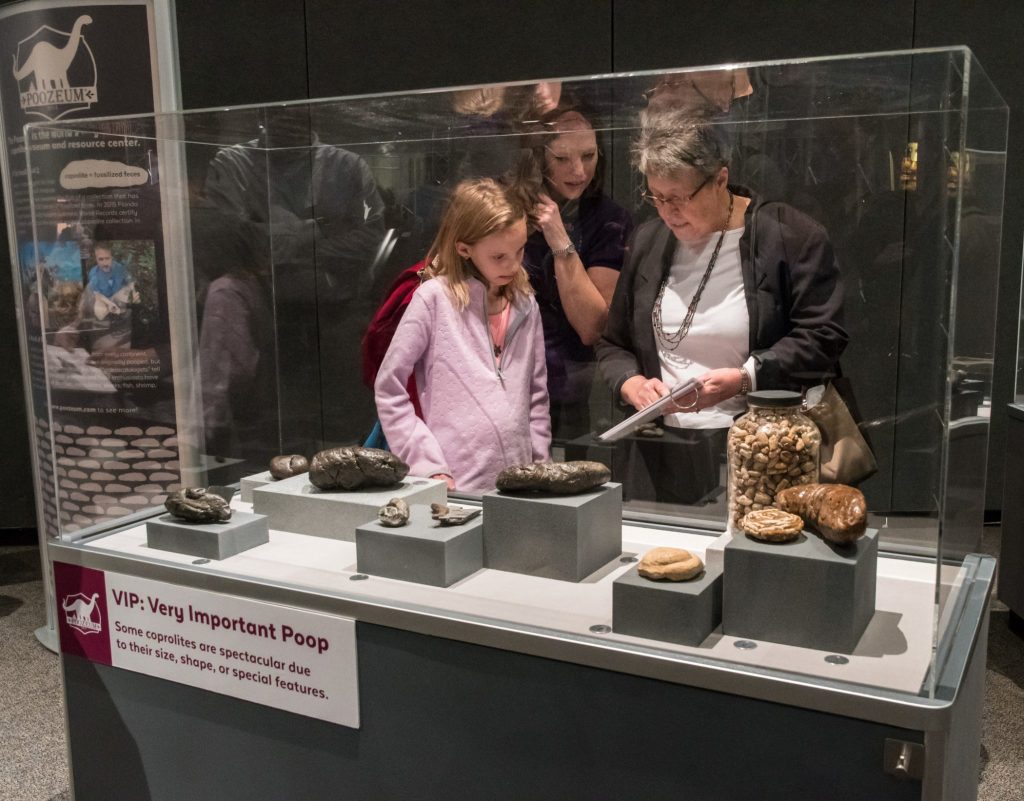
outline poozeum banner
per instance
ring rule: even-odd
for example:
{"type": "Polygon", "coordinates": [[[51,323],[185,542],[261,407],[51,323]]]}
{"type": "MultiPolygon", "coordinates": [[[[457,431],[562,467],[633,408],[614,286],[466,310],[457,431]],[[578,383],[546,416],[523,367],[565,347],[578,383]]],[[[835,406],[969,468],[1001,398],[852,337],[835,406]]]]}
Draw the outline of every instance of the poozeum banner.
{"type": "Polygon", "coordinates": [[[54,562],[54,571],[61,651],[105,665],[125,669],[353,728],[359,727],[358,684],[354,620],[62,563],[54,562]]]}
{"type": "Polygon", "coordinates": [[[152,119],[63,126],[87,118],[150,113],[161,108],[153,1],[90,3],[28,2],[0,8],[0,118],[4,135],[3,161],[4,189],[16,299],[19,304],[33,417],[42,512],[39,529],[49,537],[77,532],[159,503],[180,483],[180,466],[171,362],[158,151],[152,119]]]}

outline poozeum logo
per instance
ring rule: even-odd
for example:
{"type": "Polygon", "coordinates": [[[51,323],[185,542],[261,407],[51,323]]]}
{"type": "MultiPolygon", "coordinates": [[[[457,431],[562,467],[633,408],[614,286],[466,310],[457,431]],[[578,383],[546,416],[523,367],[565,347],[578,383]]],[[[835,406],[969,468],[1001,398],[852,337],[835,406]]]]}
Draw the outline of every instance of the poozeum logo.
{"type": "Polygon", "coordinates": [[[83,634],[96,634],[102,631],[101,617],[97,607],[98,593],[93,593],[90,598],[81,593],[65,596],[62,603],[67,624],[83,634]]]}
{"type": "Polygon", "coordinates": [[[98,100],[95,58],[82,33],[83,27],[93,21],[89,15],[81,15],[75,22],[70,32],[59,31],[47,25],[40,26],[33,34],[19,42],[17,52],[14,56],[13,75],[18,83],[21,107],[28,114],[36,115],[47,120],[56,120],[76,110],[88,109],[98,100]]]}

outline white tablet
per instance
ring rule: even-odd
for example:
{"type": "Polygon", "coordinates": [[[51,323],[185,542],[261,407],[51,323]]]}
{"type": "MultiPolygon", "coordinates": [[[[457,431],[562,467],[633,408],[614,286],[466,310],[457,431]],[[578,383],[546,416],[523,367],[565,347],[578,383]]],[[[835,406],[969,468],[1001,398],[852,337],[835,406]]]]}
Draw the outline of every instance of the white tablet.
{"type": "Polygon", "coordinates": [[[596,435],[596,439],[600,442],[610,442],[615,441],[629,434],[642,425],[653,420],[666,413],[667,408],[674,400],[678,400],[695,391],[699,392],[703,386],[701,380],[695,379],[675,386],[669,393],[645,408],[637,412],[601,434],[596,435]]]}

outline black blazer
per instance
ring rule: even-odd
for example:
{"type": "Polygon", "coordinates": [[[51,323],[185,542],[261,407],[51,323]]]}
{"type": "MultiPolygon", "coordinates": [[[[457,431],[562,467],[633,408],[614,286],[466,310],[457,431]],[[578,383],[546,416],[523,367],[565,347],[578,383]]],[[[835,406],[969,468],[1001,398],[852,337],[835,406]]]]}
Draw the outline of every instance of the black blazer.
{"type": "MultiPolygon", "coordinates": [[[[838,372],[838,360],[849,339],[842,322],[842,280],[825,228],[801,212],[781,202],[763,201],[742,187],[730,187],[734,194],[750,198],[740,242],[741,265],[750,326],[750,351],[756,362],[757,389],[797,389],[817,383],[838,372]]],[[[648,222],[636,229],[612,302],[605,331],[595,348],[602,375],[618,397],[622,384],[631,376],[660,377],[661,371],[651,314],[661,283],[669,273],[676,245],[675,238],[659,218],[648,222]]]]}

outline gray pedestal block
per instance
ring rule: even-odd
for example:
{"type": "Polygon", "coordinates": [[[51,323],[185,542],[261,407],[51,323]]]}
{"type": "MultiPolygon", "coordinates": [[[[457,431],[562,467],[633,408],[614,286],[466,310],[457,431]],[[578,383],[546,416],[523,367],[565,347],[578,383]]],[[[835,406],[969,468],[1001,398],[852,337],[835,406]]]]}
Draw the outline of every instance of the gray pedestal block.
{"type": "Polygon", "coordinates": [[[492,491],[483,495],[484,567],[562,580],[578,582],[621,554],[622,493],[620,484],[608,483],[593,491],[573,496],[555,496],[525,493],[514,494],[492,491]]]}
{"type": "Polygon", "coordinates": [[[852,653],[874,613],[877,565],[878,531],[871,529],[852,545],[839,547],[831,544],[812,533],[805,532],[795,541],[788,543],[764,543],[737,534],[725,548],[723,602],[723,632],[728,635],[835,652],[852,653]]]}
{"type": "Polygon", "coordinates": [[[356,528],[357,570],[362,573],[441,587],[447,587],[483,567],[483,520],[480,516],[462,525],[441,527],[431,518],[429,506],[411,506],[409,524],[401,527],[386,527],[376,522],[356,528]]]}
{"type": "Polygon", "coordinates": [[[253,503],[253,489],[276,481],[268,470],[263,472],[240,478],[240,499],[244,502],[253,503]]]}
{"type": "Polygon", "coordinates": [[[636,565],[613,583],[613,630],[618,633],[692,646],[700,645],[721,623],[722,598],[722,572],[720,568],[707,567],[698,578],[678,582],[647,579],[639,575],[636,565]]]}
{"type": "Polygon", "coordinates": [[[435,479],[406,477],[401,483],[385,488],[376,487],[346,491],[322,491],[310,484],[308,473],[287,478],[253,489],[253,508],[255,512],[267,515],[271,529],[354,542],[356,527],[378,520],[378,510],[394,497],[403,499],[411,506],[418,504],[445,503],[447,491],[445,482],[435,479]]]}
{"type": "Polygon", "coordinates": [[[168,513],[146,523],[147,545],[151,548],[211,559],[221,560],[270,541],[267,518],[263,515],[234,511],[230,520],[222,523],[195,524],[185,522],[168,513]]]}

